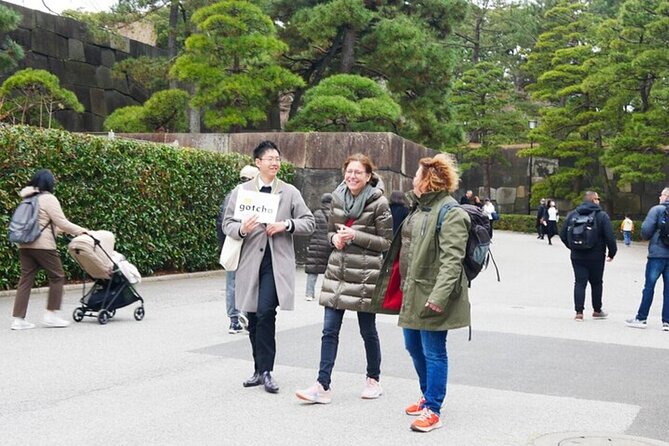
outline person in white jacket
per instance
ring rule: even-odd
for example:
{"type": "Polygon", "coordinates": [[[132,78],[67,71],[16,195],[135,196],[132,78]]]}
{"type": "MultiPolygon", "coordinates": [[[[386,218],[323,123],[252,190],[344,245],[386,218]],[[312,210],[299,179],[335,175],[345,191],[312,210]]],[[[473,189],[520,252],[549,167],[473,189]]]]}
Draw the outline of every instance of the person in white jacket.
{"type": "Polygon", "coordinates": [[[484,204],[482,209],[484,213],[488,216],[490,225],[490,226],[489,234],[492,239],[493,231],[493,226],[495,210],[495,207],[488,197],[484,200],[484,204]]]}

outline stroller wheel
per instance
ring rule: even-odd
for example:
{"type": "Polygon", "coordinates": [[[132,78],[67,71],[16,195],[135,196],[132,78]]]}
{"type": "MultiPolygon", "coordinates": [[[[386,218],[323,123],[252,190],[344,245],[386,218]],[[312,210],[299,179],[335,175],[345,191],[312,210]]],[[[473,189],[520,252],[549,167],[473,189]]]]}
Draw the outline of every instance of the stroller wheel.
{"type": "Polygon", "coordinates": [[[140,321],[144,318],[145,314],[144,307],[142,306],[138,307],[134,310],[134,318],[138,321],[140,321]]]}
{"type": "Polygon", "coordinates": [[[98,322],[102,325],[106,325],[110,318],[109,315],[110,314],[106,311],[108,310],[101,310],[98,315],[98,322]]]}
{"type": "Polygon", "coordinates": [[[80,322],[83,320],[84,316],[84,310],[82,307],[78,307],[73,311],[73,315],[72,315],[75,322],[80,322]]]}
{"type": "Polygon", "coordinates": [[[113,318],[115,316],[116,312],[116,310],[115,309],[108,311],[109,317],[109,319],[113,318]]]}

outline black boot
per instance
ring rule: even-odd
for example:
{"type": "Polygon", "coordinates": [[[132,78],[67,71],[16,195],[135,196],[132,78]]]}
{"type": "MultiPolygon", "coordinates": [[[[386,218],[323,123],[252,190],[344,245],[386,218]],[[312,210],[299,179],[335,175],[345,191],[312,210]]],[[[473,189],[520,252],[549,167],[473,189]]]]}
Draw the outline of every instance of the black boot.
{"type": "Polygon", "coordinates": [[[256,371],[252,376],[245,381],[243,383],[243,387],[252,387],[257,386],[263,384],[263,382],[262,377],[260,373],[256,371]]]}

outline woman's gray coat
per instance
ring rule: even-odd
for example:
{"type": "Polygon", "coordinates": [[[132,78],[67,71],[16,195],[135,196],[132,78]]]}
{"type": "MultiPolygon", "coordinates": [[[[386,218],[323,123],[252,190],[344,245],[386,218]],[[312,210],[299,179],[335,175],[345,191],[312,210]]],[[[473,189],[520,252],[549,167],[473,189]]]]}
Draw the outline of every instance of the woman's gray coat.
{"type": "MultiPolygon", "coordinates": [[[[256,312],[257,308],[259,284],[259,271],[261,262],[268,239],[271,247],[273,272],[279,304],[282,310],[294,310],[294,290],[296,266],[293,242],[293,235],[309,235],[313,232],[315,225],[314,217],[304,201],[299,191],[293,186],[279,180],[277,193],[281,196],[277,216],[277,222],[291,220],[294,226],[294,232],[284,231],[272,237],[268,237],[265,231],[265,225],[261,224],[244,238],[239,264],[236,274],[235,302],[238,310],[248,312],[256,312]]],[[[237,197],[238,190],[242,188],[251,191],[257,191],[257,179],[237,186],[231,193],[230,199],[225,212],[224,229],[226,236],[236,239],[240,239],[239,230],[242,222],[233,218],[237,197]]]]}

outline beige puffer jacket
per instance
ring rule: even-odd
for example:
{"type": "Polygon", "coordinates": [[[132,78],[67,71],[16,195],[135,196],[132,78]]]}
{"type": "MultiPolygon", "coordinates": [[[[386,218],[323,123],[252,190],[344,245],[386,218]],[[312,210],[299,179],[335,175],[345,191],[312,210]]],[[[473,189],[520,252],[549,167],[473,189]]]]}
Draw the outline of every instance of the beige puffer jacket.
{"type": "MultiPolygon", "coordinates": [[[[342,250],[334,249],[329,259],[319,300],[321,305],[332,308],[368,312],[370,311],[370,304],[382,262],[382,253],[389,249],[392,238],[392,217],[387,199],[383,195],[382,190],[377,189],[368,199],[362,214],[351,226],[356,232],[355,239],[342,250]]],[[[332,238],[336,233],[337,225],[346,223],[342,200],[335,195],[333,202],[333,211],[329,220],[328,239],[331,243],[332,238]]]]}
{"type": "MultiPolygon", "coordinates": [[[[42,192],[39,196],[38,200],[39,206],[39,222],[40,228],[44,228],[40,235],[34,242],[26,244],[19,244],[19,249],[33,249],[56,250],[55,232],[63,232],[76,236],[87,230],[72,223],[65,217],[58,199],[52,194],[48,192],[42,192]],[[54,226],[49,226],[50,221],[54,226]]],[[[19,193],[22,198],[28,197],[39,191],[35,188],[30,186],[25,188],[19,193]]]]}

